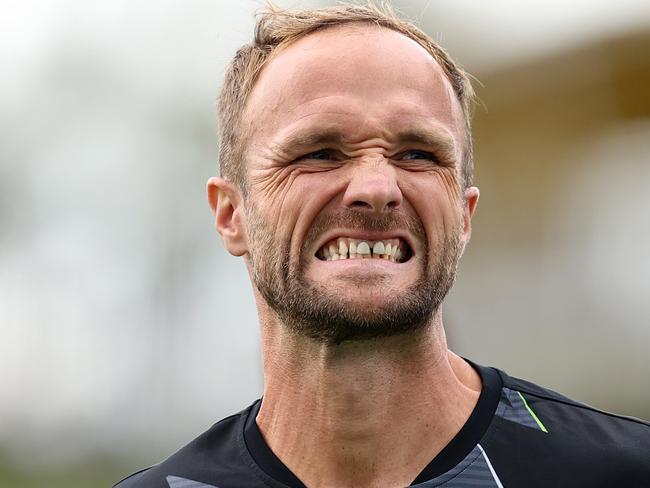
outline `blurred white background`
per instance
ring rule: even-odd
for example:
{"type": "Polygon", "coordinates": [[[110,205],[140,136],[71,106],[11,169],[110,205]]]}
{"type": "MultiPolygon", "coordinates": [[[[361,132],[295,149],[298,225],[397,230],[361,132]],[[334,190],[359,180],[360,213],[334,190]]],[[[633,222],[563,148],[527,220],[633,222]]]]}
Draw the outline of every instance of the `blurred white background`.
{"type": "MultiPolygon", "coordinates": [[[[135,467],[158,460],[227,414],[238,411],[260,395],[262,387],[256,312],[243,262],[226,254],[215,233],[203,190],[207,178],[216,173],[215,100],[226,64],[237,48],[251,39],[257,1],[162,1],[0,0],[0,486],[36,486],[46,478],[51,486],[76,486],[72,472],[85,470],[115,480],[135,467]]],[[[606,409],[650,418],[650,371],[647,302],[650,293],[649,222],[650,58],[650,1],[596,2],[439,1],[393,1],[394,6],[416,21],[483,83],[476,118],[477,183],[482,191],[472,242],[446,310],[448,333],[454,349],[472,359],[510,371],[606,409]]],[[[328,2],[283,2],[279,5],[306,7],[328,2]]]]}

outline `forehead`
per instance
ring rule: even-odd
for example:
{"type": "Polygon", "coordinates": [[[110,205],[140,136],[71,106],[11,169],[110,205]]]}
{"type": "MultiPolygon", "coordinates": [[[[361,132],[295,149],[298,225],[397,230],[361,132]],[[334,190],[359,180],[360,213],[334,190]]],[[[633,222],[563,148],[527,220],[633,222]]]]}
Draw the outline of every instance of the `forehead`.
{"type": "Polygon", "coordinates": [[[254,131],[253,137],[258,140],[310,124],[327,129],[339,129],[345,131],[351,139],[362,139],[371,133],[379,136],[400,130],[406,125],[434,125],[457,136],[462,133],[463,121],[462,110],[450,83],[439,65],[424,48],[411,39],[395,31],[377,26],[357,23],[328,28],[306,36],[282,49],[274,55],[264,68],[249,98],[244,117],[254,131]]]}

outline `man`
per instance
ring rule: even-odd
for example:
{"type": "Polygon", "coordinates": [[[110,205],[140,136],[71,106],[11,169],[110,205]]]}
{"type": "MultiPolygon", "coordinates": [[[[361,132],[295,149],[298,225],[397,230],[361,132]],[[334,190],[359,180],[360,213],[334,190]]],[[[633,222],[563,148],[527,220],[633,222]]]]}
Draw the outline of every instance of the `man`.
{"type": "Polygon", "coordinates": [[[271,9],[259,17],[255,41],[239,50],[227,72],[219,107],[222,178],[210,178],[207,189],[217,228],[229,253],[243,257],[252,280],[260,319],[265,381],[263,400],[223,420],[168,459],[119,483],[118,487],[391,487],[650,486],[650,427],[644,422],[600,412],[543,388],[460,358],[447,348],[440,304],[453,283],[457,263],[471,235],[471,219],[480,193],[472,183],[472,152],[469,114],[473,91],[465,73],[426,35],[382,8],[346,6],[294,13],[271,9]]]}

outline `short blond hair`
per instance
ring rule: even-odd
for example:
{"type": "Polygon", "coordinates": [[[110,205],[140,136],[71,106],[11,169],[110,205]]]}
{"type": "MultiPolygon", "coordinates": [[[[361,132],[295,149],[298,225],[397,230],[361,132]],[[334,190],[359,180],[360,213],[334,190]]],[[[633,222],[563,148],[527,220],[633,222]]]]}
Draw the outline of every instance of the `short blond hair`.
{"type": "Polygon", "coordinates": [[[219,161],[221,175],[235,183],[246,192],[247,182],[244,160],[245,156],[246,132],[242,125],[245,106],[262,69],[276,51],[318,30],[353,23],[367,23],[390,29],[405,35],[423,47],[443,69],[461,105],[465,121],[466,143],[465,154],[461,169],[462,184],[466,187],[471,184],[473,176],[473,164],[471,127],[470,123],[474,92],[467,73],[455,63],[445,51],[426,34],[412,23],[400,19],[387,2],[377,3],[369,1],[367,5],[343,4],[331,7],[294,11],[279,8],[270,4],[257,13],[254,41],[239,48],[227,68],[223,85],[219,97],[218,110],[219,161]]]}

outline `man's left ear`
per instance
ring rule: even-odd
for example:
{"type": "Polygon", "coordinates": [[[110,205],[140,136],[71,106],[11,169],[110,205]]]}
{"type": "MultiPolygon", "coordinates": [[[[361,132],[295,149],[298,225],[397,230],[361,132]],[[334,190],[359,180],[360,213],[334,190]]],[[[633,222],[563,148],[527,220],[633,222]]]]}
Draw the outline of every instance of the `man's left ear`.
{"type": "Polygon", "coordinates": [[[215,228],[220,235],[225,246],[228,252],[236,256],[242,256],[248,251],[246,234],[245,229],[245,216],[242,193],[240,189],[231,182],[223,178],[217,177],[211,177],[207,183],[207,191],[208,201],[215,217],[215,228]]]}
{"type": "Polygon", "coordinates": [[[463,222],[463,237],[464,245],[468,244],[471,234],[471,220],[477,205],[479,197],[479,188],[472,186],[466,189],[464,193],[463,222]]]}

